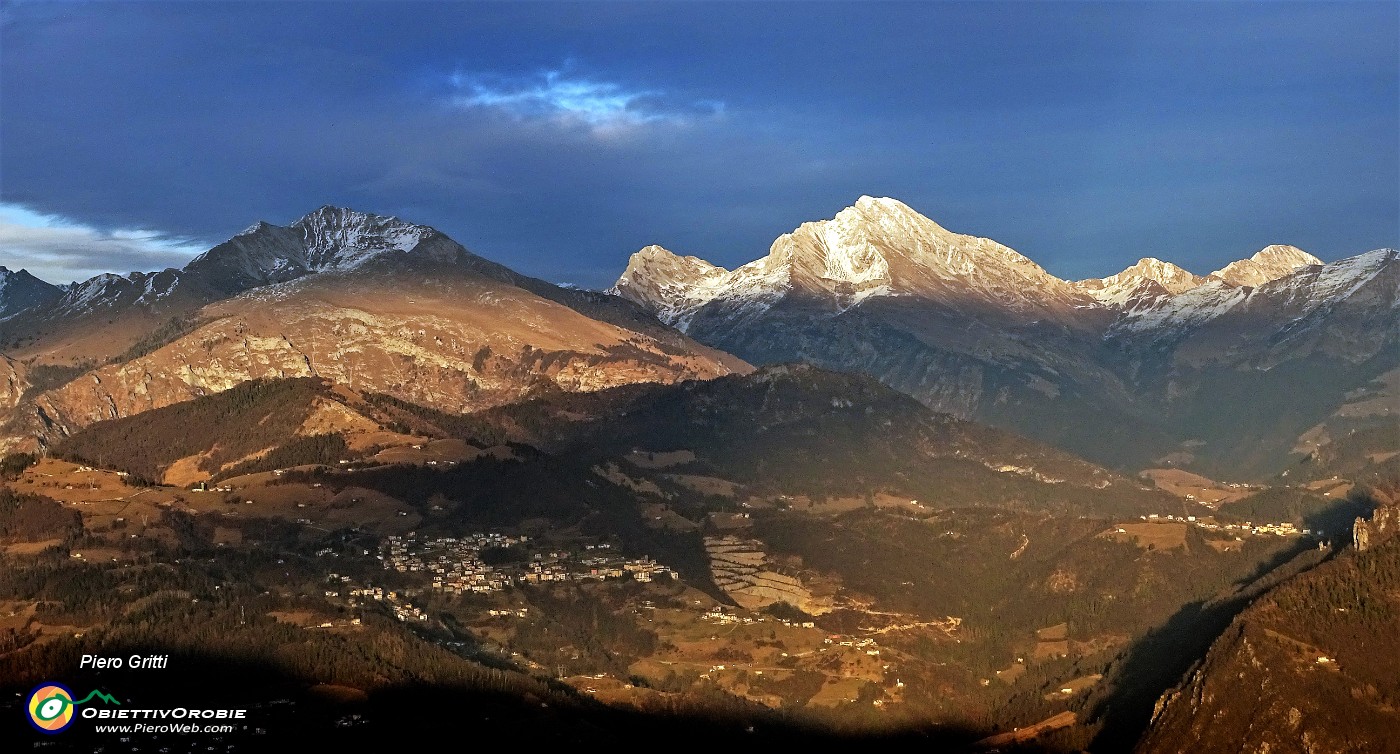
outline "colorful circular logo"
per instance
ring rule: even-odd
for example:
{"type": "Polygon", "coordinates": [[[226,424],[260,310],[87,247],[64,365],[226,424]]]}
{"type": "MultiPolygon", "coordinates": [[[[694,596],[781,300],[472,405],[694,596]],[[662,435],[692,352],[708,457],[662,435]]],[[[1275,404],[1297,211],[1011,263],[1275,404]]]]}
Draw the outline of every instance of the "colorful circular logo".
{"type": "Polygon", "coordinates": [[[54,683],[46,683],[33,691],[28,699],[27,712],[31,723],[40,731],[47,734],[55,734],[67,728],[73,721],[75,714],[72,691],[60,684],[54,683]]]}

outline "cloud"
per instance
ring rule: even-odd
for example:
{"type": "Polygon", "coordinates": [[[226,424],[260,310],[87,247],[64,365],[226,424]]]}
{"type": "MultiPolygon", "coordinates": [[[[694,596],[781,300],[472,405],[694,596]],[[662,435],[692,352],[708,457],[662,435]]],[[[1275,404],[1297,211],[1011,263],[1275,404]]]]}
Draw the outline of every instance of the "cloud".
{"type": "Polygon", "coordinates": [[[55,283],[82,280],[104,272],[148,271],[181,265],[207,248],[186,239],[173,238],[157,231],[137,229],[101,229],[76,223],[58,216],[38,213],[18,204],[0,202],[0,265],[15,269],[25,269],[40,278],[55,283]]]}
{"type": "Polygon", "coordinates": [[[724,103],[716,100],[688,99],[653,89],[631,89],[619,83],[580,77],[572,77],[559,70],[549,70],[530,76],[508,76],[497,74],[456,72],[448,78],[452,91],[449,102],[456,107],[500,112],[521,120],[548,121],[564,125],[581,125],[595,131],[614,130],[661,123],[685,124],[724,114],[724,103]]]}

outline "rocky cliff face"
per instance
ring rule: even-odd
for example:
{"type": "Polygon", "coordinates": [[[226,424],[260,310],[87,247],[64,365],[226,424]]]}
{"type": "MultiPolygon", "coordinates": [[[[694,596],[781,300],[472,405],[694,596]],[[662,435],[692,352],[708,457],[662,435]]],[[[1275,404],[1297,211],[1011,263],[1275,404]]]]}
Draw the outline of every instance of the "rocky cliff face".
{"type": "Polygon", "coordinates": [[[7,357],[0,356],[0,411],[12,409],[19,404],[21,398],[29,386],[26,367],[21,363],[7,357]]]}
{"type": "Polygon", "coordinates": [[[1346,395],[1400,364],[1399,261],[1394,250],[1380,250],[1327,265],[1293,247],[1274,246],[1204,278],[1161,260],[1145,259],[1112,277],[1070,283],[1054,277],[1029,260],[994,241],[953,233],[895,200],[865,197],[830,220],[805,224],[774,242],[767,256],[731,271],[652,246],[636,254],[612,290],[700,340],[759,364],[797,360],[870,374],[942,411],[1015,429],[1109,464],[1139,466],[1178,463],[1219,474],[1268,475],[1282,468],[1297,437],[1343,403],[1346,395]],[[1283,416],[1282,426],[1262,427],[1263,418],[1283,416]]]}
{"type": "Polygon", "coordinates": [[[1367,551],[1389,540],[1400,532],[1400,500],[1386,500],[1375,509],[1369,519],[1358,517],[1353,524],[1353,544],[1357,551],[1367,551]]]}
{"type": "Polygon", "coordinates": [[[737,277],[724,268],[717,267],[695,257],[681,257],[655,244],[642,249],[630,258],[626,269],[614,289],[622,297],[641,304],[654,311],[661,320],[683,330],[688,326],[695,313],[724,290],[737,277]]]}

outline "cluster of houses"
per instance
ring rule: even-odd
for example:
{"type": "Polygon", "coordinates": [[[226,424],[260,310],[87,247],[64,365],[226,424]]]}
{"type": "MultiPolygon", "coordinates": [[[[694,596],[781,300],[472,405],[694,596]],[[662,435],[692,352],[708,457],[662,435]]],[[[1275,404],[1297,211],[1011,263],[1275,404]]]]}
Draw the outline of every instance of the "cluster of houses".
{"type": "Polygon", "coordinates": [[[699,617],[703,621],[725,625],[750,625],[767,622],[773,620],[784,626],[806,628],[810,629],[815,628],[815,623],[811,621],[790,621],[786,619],[774,619],[761,615],[742,615],[728,610],[722,605],[717,605],[704,613],[699,617]]]}
{"type": "Polygon", "coordinates": [[[403,622],[414,621],[428,621],[428,616],[423,610],[408,603],[390,603],[391,609],[396,618],[403,622]]]}
{"type": "Polygon", "coordinates": [[[1222,524],[1210,519],[1198,520],[1197,516],[1148,514],[1140,517],[1141,520],[1152,522],[1170,522],[1189,523],[1207,530],[1259,535],[1292,536],[1322,534],[1309,528],[1300,529],[1292,523],[1263,523],[1245,522],[1241,524],[1222,524]]]}
{"type": "MultiPolygon", "coordinates": [[[[743,615],[719,605],[708,610],[700,616],[700,620],[725,625],[748,625],[767,622],[771,620],[788,627],[812,629],[816,627],[814,621],[793,621],[771,618],[761,615],[743,615]]],[[[824,637],[821,651],[825,651],[827,647],[836,646],[862,651],[868,656],[880,656],[881,652],[879,645],[873,638],[859,638],[837,634],[832,634],[824,637]]],[[[724,670],[723,666],[716,666],[710,670],[724,670]]]]}
{"type": "Polygon", "coordinates": [[[700,617],[702,621],[710,622],[725,625],[750,625],[764,621],[764,617],[758,616],[742,615],[732,612],[726,611],[723,606],[718,605],[703,613],[700,617]]]}
{"type": "MultiPolygon", "coordinates": [[[[106,470],[100,469],[85,465],[80,465],[76,468],[78,472],[100,472],[107,473],[106,470]]],[[[114,472],[118,477],[125,478],[130,476],[129,472],[119,470],[114,472]]],[[[52,476],[47,473],[42,476],[52,476]]]]}
{"type": "MultiPolygon", "coordinates": [[[[371,585],[354,586],[349,576],[332,573],[328,575],[328,581],[348,585],[343,595],[340,589],[327,589],[324,593],[327,598],[345,597],[350,607],[355,607],[362,603],[377,602],[387,604],[395,617],[402,621],[426,622],[429,616],[426,612],[408,602],[405,593],[371,585]]],[[[353,623],[357,625],[361,622],[357,617],[353,623]]]]}
{"type": "Polygon", "coordinates": [[[567,550],[528,552],[524,561],[493,565],[483,562],[482,551],[494,548],[530,547],[530,537],[488,532],[464,536],[420,540],[412,533],[405,536],[391,536],[382,544],[380,556],[385,569],[406,573],[421,573],[431,577],[433,590],[454,594],[486,593],[500,591],[514,585],[587,580],[630,579],[643,583],[664,577],[674,579],[678,576],[672,569],[649,558],[626,559],[611,552],[611,544],[587,544],[582,554],[567,550]]]}
{"type": "Polygon", "coordinates": [[[1242,524],[1213,525],[1205,528],[1214,528],[1222,530],[1232,530],[1250,533],[1257,535],[1270,534],[1278,536],[1290,536],[1311,535],[1315,533],[1311,528],[1298,529],[1294,524],[1286,522],[1282,523],[1276,523],[1254,524],[1249,521],[1242,524]]]}
{"type": "Polygon", "coordinates": [[[866,638],[857,639],[853,637],[843,637],[839,635],[832,635],[823,640],[825,645],[833,645],[854,648],[858,650],[863,650],[867,655],[874,656],[880,656],[880,651],[879,647],[874,639],[866,638]]]}

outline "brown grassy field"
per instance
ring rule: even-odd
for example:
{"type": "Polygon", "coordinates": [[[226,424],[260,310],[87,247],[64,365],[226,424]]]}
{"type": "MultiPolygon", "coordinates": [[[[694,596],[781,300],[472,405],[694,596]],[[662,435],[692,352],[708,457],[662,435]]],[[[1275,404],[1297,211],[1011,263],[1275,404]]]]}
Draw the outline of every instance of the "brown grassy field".
{"type": "Polygon", "coordinates": [[[22,601],[0,601],[0,630],[12,629],[21,630],[27,625],[37,612],[37,603],[22,601]]]}
{"type": "Polygon", "coordinates": [[[669,474],[664,478],[682,485],[702,494],[734,498],[740,485],[734,482],[717,477],[697,475],[669,474]]]}
{"type": "Polygon", "coordinates": [[[62,544],[63,540],[57,539],[50,539],[34,542],[26,542],[16,543],[0,547],[0,551],[3,551],[5,555],[14,556],[33,556],[41,553],[48,548],[62,544]]]}
{"type": "Polygon", "coordinates": [[[1146,469],[1139,475],[1151,480],[1162,490],[1182,498],[1192,500],[1214,507],[1243,498],[1257,491],[1243,486],[1233,487],[1181,469],[1159,469],[1146,469]]]}
{"type": "MultiPolygon", "coordinates": [[[[242,540],[235,521],[250,517],[278,518],[328,529],[346,525],[373,522],[381,533],[403,533],[417,527],[423,519],[411,507],[383,493],[351,487],[334,497],[324,488],[303,484],[274,484],[280,477],[272,472],[245,475],[225,481],[231,492],[208,491],[200,492],[170,487],[139,487],[128,485],[124,478],[113,472],[85,469],[77,464],[51,459],[44,459],[26,471],[12,484],[17,491],[47,496],[79,512],[89,533],[105,534],[111,542],[132,536],[170,538],[175,534],[157,525],[166,510],[218,515],[231,520],[227,526],[218,527],[215,540],[234,545],[242,540]]],[[[13,554],[35,553],[56,542],[12,544],[13,554]]],[[[85,559],[122,557],[106,548],[87,548],[81,552],[85,559]]]]}
{"type": "MultiPolygon", "coordinates": [[[[411,438],[410,442],[401,442],[397,446],[384,449],[373,456],[374,460],[386,463],[409,463],[419,465],[434,465],[429,462],[446,463],[458,463],[474,460],[486,452],[457,439],[425,440],[421,438],[411,438]]],[[[405,438],[410,436],[400,435],[399,438],[405,438]]]]}
{"type": "Polygon", "coordinates": [[[1348,480],[1333,478],[1314,481],[1304,486],[1308,489],[1321,494],[1326,497],[1341,499],[1345,498],[1354,488],[1354,484],[1348,480]]]}
{"type": "Polygon", "coordinates": [[[1163,551],[1186,547],[1186,536],[1188,524],[1176,522],[1153,523],[1149,522],[1133,522],[1120,524],[1106,531],[1102,535],[1118,541],[1131,542],[1144,549],[1163,551]]]}

